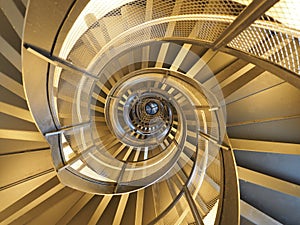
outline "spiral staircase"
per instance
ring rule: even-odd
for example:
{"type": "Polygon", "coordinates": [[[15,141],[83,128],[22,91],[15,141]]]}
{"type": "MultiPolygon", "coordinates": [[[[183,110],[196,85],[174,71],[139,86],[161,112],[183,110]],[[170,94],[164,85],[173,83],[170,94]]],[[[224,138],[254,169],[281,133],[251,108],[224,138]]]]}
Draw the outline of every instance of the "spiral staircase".
{"type": "Polygon", "coordinates": [[[0,22],[1,26],[0,45],[1,120],[0,135],[0,224],[189,224],[299,224],[300,218],[300,128],[300,18],[297,12],[298,0],[267,1],[245,0],[227,1],[223,0],[191,1],[178,0],[118,1],[99,1],[1,0],[0,22]]]}

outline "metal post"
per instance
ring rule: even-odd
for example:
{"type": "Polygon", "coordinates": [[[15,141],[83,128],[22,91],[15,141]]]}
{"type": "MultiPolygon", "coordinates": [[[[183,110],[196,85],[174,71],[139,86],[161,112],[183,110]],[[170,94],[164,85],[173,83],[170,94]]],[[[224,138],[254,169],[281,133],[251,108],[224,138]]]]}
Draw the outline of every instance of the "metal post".
{"type": "Polygon", "coordinates": [[[62,128],[55,131],[51,131],[43,134],[46,138],[50,136],[59,134],[65,131],[69,131],[68,130],[81,128],[86,126],[90,126],[92,124],[90,123],[92,122],[89,121],[81,123],[68,126],[62,128]]]}
{"type": "Polygon", "coordinates": [[[119,185],[119,184],[121,181],[125,172],[125,170],[127,165],[125,162],[122,167],[117,181],[114,191],[114,193],[118,193],[117,192],[119,185]]]}
{"type": "Polygon", "coordinates": [[[192,196],[190,192],[186,186],[184,186],[183,189],[187,200],[193,215],[196,223],[198,225],[204,225],[204,223],[200,215],[196,205],[192,196]]]}
{"type": "Polygon", "coordinates": [[[200,136],[211,142],[221,148],[225,150],[230,150],[230,147],[226,145],[223,143],[219,143],[215,137],[211,137],[211,136],[199,130],[199,132],[200,136]]]}
{"type": "Polygon", "coordinates": [[[77,73],[82,74],[93,79],[97,80],[100,78],[90,73],[84,69],[74,65],[72,63],[65,60],[56,56],[51,55],[51,53],[45,50],[30,44],[26,43],[24,43],[24,46],[28,52],[29,52],[46,61],[55,66],[57,66],[70,71],[70,70],[77,73]]]}

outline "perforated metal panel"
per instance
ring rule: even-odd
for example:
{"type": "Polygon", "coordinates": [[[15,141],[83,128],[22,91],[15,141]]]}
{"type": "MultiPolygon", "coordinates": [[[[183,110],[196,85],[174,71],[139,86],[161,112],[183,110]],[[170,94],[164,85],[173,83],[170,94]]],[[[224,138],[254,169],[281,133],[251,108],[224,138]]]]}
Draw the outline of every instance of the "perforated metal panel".
{"type": "Polygon", "coordinates": [[[74,64],[86,67],[97,52],[103,53],[109,48],[116,48],[118,45],[126,43],[127,46],[157,38],[172,37],[195,38],[205,42],[213,42],[240,13],[247,5],[232,1],[230,2],[221,0],[201,1],[196,0],[190,1],[185,0],[175,1],[171,0],[167,1],[157,0],[151,1],[139,0],[124,4],[103,15],[103,11],[87,13],[83,15],[85,26],[76,27],[69,33],[74,33],[73,37],[68,38],[74,40],[78,34],[82,34],[73,47],[66,44],[62,50],[60,56],[65,59],[66,55],[65,52],[69,52],[68,60],[72,61],[74,64]]]}

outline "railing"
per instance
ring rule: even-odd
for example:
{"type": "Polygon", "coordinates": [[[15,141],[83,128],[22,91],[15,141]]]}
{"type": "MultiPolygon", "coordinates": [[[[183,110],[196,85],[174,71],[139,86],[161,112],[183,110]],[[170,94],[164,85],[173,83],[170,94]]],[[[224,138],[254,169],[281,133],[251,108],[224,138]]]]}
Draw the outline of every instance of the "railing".
{"type": "MultiPolygon", "coordinates": [[[[147,222],[151,224],[163,222],[169,224],[184,222],[200,224],[239,224],[239,196],[234,160],[230,145],[226,138],[224,100],[217,81],[211,86],[216,86],[213,92],[201,84],[205,80],[199,73],[205,70],[209,77],[214,77],[206,64],[191,50],[192,46],[204,46],[226,51],[231,48],[250,54],[252,58],[260,58],[289,70],[295,74],[299,74],[299,29],[296,23],[292,23],[282,10],[277,20],[275,14],[282,6],[270,1],[263,8],[254,6],[258,1],[144,1],[115,1],[114,5],[104,5],[99,1],[68,1],[55,5],[48,1],[42,5],[37,1],[30,0],[24,35],[23,63],[24,81],[29,105],[39,128],[51,145],[54,165],[61,181],[68,186],[81,190],[101,194],[120,194],[152,189],[153,212],[147,222]],[[169,191],[168,196],[159,195],[159,189],[169,191]],[[241,28],[239,24],[244,20],[250,23],[241,28]],[[50,8],[54,9],[51,13],[46,10],[50,8]],[[239,32],[235,31],[234,27],[239,27],[239,32]]],[[[285,6],[288,10],[290,6],[286,1],[285,6]]]]}

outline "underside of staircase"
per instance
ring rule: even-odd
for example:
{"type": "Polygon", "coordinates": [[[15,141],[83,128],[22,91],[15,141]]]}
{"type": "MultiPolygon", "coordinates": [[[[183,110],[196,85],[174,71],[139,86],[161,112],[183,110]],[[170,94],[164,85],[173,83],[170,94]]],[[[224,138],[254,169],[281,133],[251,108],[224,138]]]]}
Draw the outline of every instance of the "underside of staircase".
{"type": "MultiPolygon", "coordinates": [[[[163,37],[158,36],[145,43],[130,48],[116,56],[116,60],[106,63],[115,69],[113,75],[105,84],[98,83],[93,93],[95,114],[94,118],[99,127],[106,118],[103,98],[108,96],[105,90],[109,90],[124,77],[137,71],[148,70],[159,74],[166,70],[175,71],[179,74],[189,73],[206,88],[212,91],[221,90],[223,99],[222,106],[226,111],[226,145],[235,157],[239,191],[240,224],[299,224],[300,218],[300,27],[286,28],[290,33],[279,33],[283,30],[265,32],[262,21],[283,23],[282,17],[273,18],[274,14],[271,9],[281,2],[288,5],[287,1],[275,2],[263,11],[261,21],[256,20],[257,28],[248,23],[240,24],[234,30],[242,29],[234,36],[222,36],[228,26],[216,21],[209,24],[186,20],[178,21],[174,20],[154,25],[148,34],[150,40],[151,32],[163,30],[163,37]],[[146,59],[131,63],[130,59],[136,59],[146,55],[146,59]],[[243,43],[244,39],[251,40],[251,47],[243,43]],[[255,49],[259,49],[265,54],[257,55],[255,49]],[[197,33],[197,38],[192,37],[197,33]],[[270,49],[262,49],[266,46],[270,49]]],[[[33,109],[36,105],[26,102],[39,94],[37,83],[35,92],[24,92],[24,72],[37,70],[41,66],[34,61],[22,60],[22,55],[33,55],[24,48],[24,31],[29,30],[36,35],[37,42],[28,44],[53,44],[45,40],[47,33],[34,33],[46,29],[43,25],[52,23],[51,19],[42,18],[33,22],[28,9],[55,15],[69,7],[76,6],[76,1],[58,1],[0,0],[0,136],[0,224],[136,224],[195,224],[195,214],[188,200],[180,200],[170,212],[165,211],[180,192],[180,186],[187,174],[179,173],[170,179],[125,194],[107,195],[84,192],[64,185],[57,176],[57,169],[52,157],[52,151],[40,128],[35,124],[42,120],[49,120],[41,115],[33,115],[29,108],[33,109]]],[[[142,34],[133,28],[141,24],[151,24],[151,18],[175,18],[183,8],[187,11],[196,6],[204,10],[199,13],[221,15],[223,11],[228,17],[222,19],[231,25],[253,1],[225,1],[221,0],[207,1],[190,1],[195,5],[184,8],[185,1],[149,0],[151,1],[131,1],[118,7],[98,20],[98,25],[93,24],[92,28],[82,35],[66,59],[81,68],[86,68],[88,64],[103,47],[109,49],[118,46],[118,35],[124,33],[124,39],[130,43],[139,39],[139,35],[147,35],[147,26],[142,34]],[[169,14],[162,10],[170,7],[169,14]],[[84,49],[89,46],[90,52],[84,49]]],[[[204,220],[204,224],[213,224],[207,216],[217,203],[223,186],[218,168],[222,166],[222,161],[217,156],[206,169],[200,193],[194,200],[198,209],[197,213],[204,220]]],[[[69,90],[77,88],[77,78],[71,77],[65,69],[60,76],[62,89],[57,96],[59,121],[66,126],[72,122],[67,107],[70,102],[69,90]]],[[[117,143],[110,148],[110,153],[122,161],[147,160],[155,156],[147,153],[133,152],[117,143]]],[[[40,80],[36,75],[45,76],[44,74],[27,75],[26,80],[40,80]]],[[[78,8],[82,10],[88,2],[84,0],[78,8]]],[[[192,168],[188,165],[184,170],[188,172],[192,168]]],[[[117,140],[112,138],[107,141],[112,143],[117,140]]],[[[192,139],[185,145],[193,145],[192,139]]],[[[194,155],[186,153],[194,161],[194,155]]],[[[292,22],[299,23],[296,16],[292,22]]],[[[99,133],[105,135],[104,128],[99,133]]],[[[206,17],[204,21],[213,19],[206,17]]],[[[208,155],[208,160],[214,156],[208,155]]],[[[87,18],[84,22],[89,25],[87,18]]]]}

